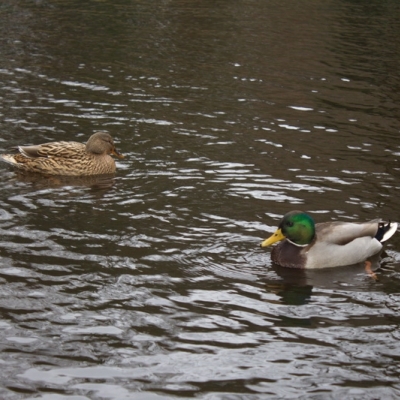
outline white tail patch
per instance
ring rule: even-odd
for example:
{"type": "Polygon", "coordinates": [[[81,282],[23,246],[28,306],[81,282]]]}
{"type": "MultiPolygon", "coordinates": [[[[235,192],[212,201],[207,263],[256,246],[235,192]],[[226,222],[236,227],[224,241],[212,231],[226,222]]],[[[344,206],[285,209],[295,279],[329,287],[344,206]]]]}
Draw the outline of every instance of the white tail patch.
{"type": "Polygon", "coordinates": [[[15,160],[13,155],[9,154],[4,154],[0,156],[0,158],[1,160],[10,164],[16,165],[18,164],[15,160]]]}
{"type": "Polygon", "coordinates": [[[397,231],[398,225],[396,222],[391,222],[385,225],[385,229],[388,229],[384,234],[382,239],[381,242],[385,242],[386,241],[393,236],[396,231],[397,231]]]}

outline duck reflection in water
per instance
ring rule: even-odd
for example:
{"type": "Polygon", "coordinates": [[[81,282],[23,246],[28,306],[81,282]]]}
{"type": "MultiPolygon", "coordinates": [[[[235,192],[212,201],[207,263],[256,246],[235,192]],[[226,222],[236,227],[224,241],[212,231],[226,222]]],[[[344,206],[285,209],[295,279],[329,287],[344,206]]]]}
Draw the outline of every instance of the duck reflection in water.
{"type": "Polygon", "coordinates": [[[47,188],[58,188],[70,186],[75,187],[87,187],[94,191],[102,191],[107,190],[113,187],[115,183],[115,174],[102,175],[76,176],[69,176],[45,175],[36,173],[32,173],[18,170],[15,177],[18,181],[31,184],[35,187],[40,189],[47,188]]]}
{"type": "MultiPolygon", "coordinates": [[[[296,269],[284,267],[274,264],[271,267],[279,279],[268,279],[265,283],[265,287],[267,291],[274,293],[281,299],[282,303],[290,305],[302,305],[310,302],[316,288],[336,290],[346,288],[346,290],[370,290],[370,284],[377,279],[374,272],[375,280],[365,279],[365,262],[361,262],[356,264],[332,268],[318,269],[296,269]]],[[[379,268],[382,254],[378,253],[368,260],[373,271],[379,268]]]]}

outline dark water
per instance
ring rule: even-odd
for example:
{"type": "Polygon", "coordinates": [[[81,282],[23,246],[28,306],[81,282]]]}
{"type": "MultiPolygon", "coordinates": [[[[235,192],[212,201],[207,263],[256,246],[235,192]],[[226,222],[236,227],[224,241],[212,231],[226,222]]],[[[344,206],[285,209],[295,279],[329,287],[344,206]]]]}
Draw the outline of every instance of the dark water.
{"type": "Polygon", "coordinates": [[[119,161],[115,179],[70,179],[21,176],[4,164],[0,165],[0,398],[5,399],[139,399],[152,400],[168,398],[239,399],[289,398],[320,399],[394,399],[400,397],[400,234],[390,239],[375,282],[361,270],[344,268],[304,273],[273,267],[269,252],[257,247],[287,211],[298,208],[310,211],[317,220],[365,220],[379,217],[400,221],[399,197],[400,5],[398,1],[206,1],[150,1],[6,0],[0,3],[0,152],[11,146],[55,140],[84,140],[99,129],[109,131],[126,159],[119,161]]]}

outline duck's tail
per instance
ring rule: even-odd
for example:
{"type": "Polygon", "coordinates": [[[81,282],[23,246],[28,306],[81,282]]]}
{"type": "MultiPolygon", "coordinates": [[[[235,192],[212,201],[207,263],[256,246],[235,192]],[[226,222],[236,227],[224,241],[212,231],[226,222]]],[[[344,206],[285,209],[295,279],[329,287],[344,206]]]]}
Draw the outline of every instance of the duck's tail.
{"type": "Polygon", "coordinates": [[[378,241],[382,243],[386,241],[392,237],[397,230],[398,224],[394,222],[389,221],[388,223],[382,222],[380,222],[378,226],[378,230],[375,236],[375,237],[378,241]]]}
{"type": "Polygon", "coordinates": [[[17,165],[17,163],[15,159],[14,160],[14,155],[10,154],[1,154],[0,157],[0,161],[4,161],[5,162],[13,165],[17,165]]]}

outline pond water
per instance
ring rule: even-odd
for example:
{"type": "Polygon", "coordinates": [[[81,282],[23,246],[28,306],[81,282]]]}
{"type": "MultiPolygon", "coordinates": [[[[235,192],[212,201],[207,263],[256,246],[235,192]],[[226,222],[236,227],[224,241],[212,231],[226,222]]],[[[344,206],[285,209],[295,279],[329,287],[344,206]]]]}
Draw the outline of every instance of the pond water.
{"type": "Polygon", "coordinates": [[[399,195],[400,14],[399,1],[311,1],[295,2],[255,0],[217,1],[164,0],[158,1],[3,0],[0,6],[0,130],[0,153],[15,145],[60,140],[85,141],[95,130],[109,131],[125,159],[118,160],[115,178],[51,178],[19,174],[5,164],[0,164],[0,398],[5,399],[136,399],[155,400],[169,398],[235,399],[296,398],[319,399],[391,399],[400,398],[400,234],[395,235],[386,246],[375,281],[357,267],[308,272],[286,270],[271,264],[270,250],[259,249],[259,243],[274,230],[283,214],[296,208],[309,211],[317,221],[387,219],[400,222],[399,195]]]}

